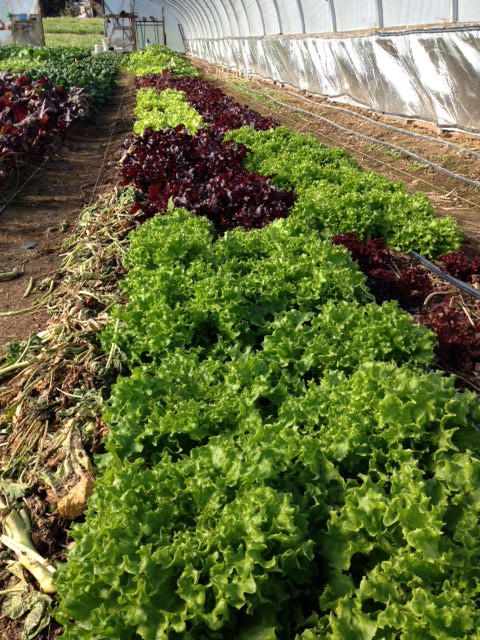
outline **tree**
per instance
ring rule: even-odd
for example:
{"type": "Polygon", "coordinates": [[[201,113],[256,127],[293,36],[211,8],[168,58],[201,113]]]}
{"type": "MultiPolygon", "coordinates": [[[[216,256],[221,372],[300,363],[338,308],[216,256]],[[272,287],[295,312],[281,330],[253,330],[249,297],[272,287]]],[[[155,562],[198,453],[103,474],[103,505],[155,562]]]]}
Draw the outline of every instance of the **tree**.
{"type": "Polygon", "coordinates": [[[65,9],[66,5],[66,0],[40,0],[40,4],[43,17],[53,17],[61,15],[65,9]]]}

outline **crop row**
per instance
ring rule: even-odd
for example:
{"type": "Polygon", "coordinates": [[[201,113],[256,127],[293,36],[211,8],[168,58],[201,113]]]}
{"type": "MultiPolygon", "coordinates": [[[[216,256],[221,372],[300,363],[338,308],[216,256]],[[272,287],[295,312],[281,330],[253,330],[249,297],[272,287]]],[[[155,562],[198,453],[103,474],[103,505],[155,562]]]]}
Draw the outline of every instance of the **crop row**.
{"type": "MultiPolygon", "coordinates": [[[[115,384],[104,416],[110,428],[98,481],[84,522],[73,529],[75,544],[57,578],[61,606],[57,612],[66,640],[252,639],[279,640],[414,638],[441,640],[472,637],[480,623],[478,585],[480,578],[480,461],[476,456],[480,412],[476,395],[456,391],[454,378],[433,371],[435,336],[392,301],[378,305],[366,285],[390,257],[384,244],[371,238],[381,230],[390,245],[433,253],[455,250],[461,235],[452,220],[437,222],[425,199],[409,196],[402,187],[362,172],[344,152],[327,149],[308,136],[299,136],[279,127],[262,131],[249,127],[230,133],[226,142],[197,100],[195,109],[210,126],[190,133],[171,122],[176,108],[171,109],[166,129],[147,129],[130,143],[123,162],[123,179],[136,187],[134,210],[149,218],[132,235],[123,290],[129,302],[115,310],[103,339],[104,348],[123,356],[125,371],[115,384]],[[234,193],[236,177],[245,184],[257,182],[296,199],[289,215],[254,208],[251,187],[246,187],[243,220],[235,216],[231,197],[223,215],[207,213],[222,210],[221,189],[234,193]],[[222,177],[217,191],[214,170],[222,177]]],[[[193,118],[177,95],[169,94],[181,117],[193,118]]],[[[164,115],[153,116],[149,96],[144,118],[162,123],[164,115]]],[[[152,71],[138,53],[136,63],[143,73],[152,71]]],[[[164,112],[170,109],[168,96],[158,104],[164,112]]],[[[419,286],[419,273],[403,277],[419,286]]]]}
{"type": "Polygon", "coordinates": [[[3,185],[7,176],[17,167],[42,159],[64,135],[67,128],[73,121],[88,112],[89,100],[77,89],[66,90],[62,87],[56,87],[45,80],[32,81],[24,76],[10,76],[5,73],[0,73],[0,179],[3,185]]]}
{"type": "MultiPolygon", "coordinates": [[[[136,130],[144,133],[133,140],[124,163],[123,174],[125,182],[134,184],[139,190],[139,207],[148,215],[165,209],[165,204],[171,196],[176,205],[189,207],[200,204],[222,206],[222,195],[227,198],[240,161],[244,168],[240,169],[239,180],[248,171],[251,175],[271,177],[270,183],[287,192],[294,190],[296,195],[291,217],[300,228],[313,227],[324,237],[354,231],[363,238],[383,236],[390,247],[403,251],[416,250],[427,256],[436,256],[458,248],[462,235],[455,221],[449,217],[438,218],[424,194],[409,194],[402,183],[391,182],[375,173],[362,171],[354,160],[344,151],[325,147],[312,136],[294,133],[270,119],[252,114],[251,110],[238,104],[200,78],[176,77],[170,72],[158,75],[149,75],[136,81],[140,97],[136,130]],[[190,174],[197,176],[199,185],[210,185],[207,166],[214,156],[224,168],[225,193],[210,197],[202,193],[191,193],[190,174]],[[233,157],[232,142],[238,153],[230,175],[230,164],[226,156],[233,157]],[[153,89],[161,90],[155,100],[153,89]],[[185,125],[188,131],[182,131],[180,125],[185,125]]],[[[217,167],[210,173],[220,175],[217,167]]]]}
{"type": "Polygon", "coordinates": [[[0,82],[0,178],[3,187],[7,177],[15,170],[38,164],[65,135],[68,127],[76,120],[85,116],[109,96],[120,61],[118,56],[92,56],[76,49],[30,49],[6,46],[7,51],[0,51],[0,82]]]}
{"type": "Polygon", "coordinates": [[[117,71],[122,62],[121,54],[105,53],[94,55],[78,47],[36,48],[20,47],[16,45],[0,48],[0,70],[7,71],[11,74],[18,74],[25,75],[34,81],[45,77],[53,85],[66,88],[81,87],[96,107],[104,102],[110,94],[117,71]]]}
{"type": "Polygon", "coordinates": [[[392,183],[374,173],[362,172],[352,158],[342,150],[327,148],[311,136],[296,134],[270,120],[258,117],[200,78],[176,77],[170,72],[137,78],[138,99],[136,131],[143,134],[134,140],[125,156],[122,173],[125,184],[132,184],[139,190],[135,210],[141,209],[144,218],[166,210],[169,201],[213,220],[217,228],[224,230],[240,224],[245,228],[261,227],[275,218],[286,217],[291,209],[290,224],[298,227],[298,233],[311,226],[323,237],[343,235],[354,259],[359,261],[360,237],[366,238],[361,267],[368,277],[368,286],[378,302],[394,299],[434,330],[439,342],[436,351],[443,368],[470,375],[480,354],[480,329],[462,312],[452,307],[447,297],[433,309],[418,311],[433,286],[425,268],[395,269],[394,258],[383,242],[406,252],[412,248],[432,256],[447,251],[441,263],[453,275],[466,278],[479,267],[478,260],[471,265],[466,257],[450,250],[458,246],[461,234],[456,222],[449,217],[436,218],[426,196],[409,194],[401,183],[392,183]],[[227,122],[242,128],[221,135],[227,122]],[[348,237],[355,230],[356,240],[348,237]],[[365,265],[366,256],[373,264],[365,265]]]}

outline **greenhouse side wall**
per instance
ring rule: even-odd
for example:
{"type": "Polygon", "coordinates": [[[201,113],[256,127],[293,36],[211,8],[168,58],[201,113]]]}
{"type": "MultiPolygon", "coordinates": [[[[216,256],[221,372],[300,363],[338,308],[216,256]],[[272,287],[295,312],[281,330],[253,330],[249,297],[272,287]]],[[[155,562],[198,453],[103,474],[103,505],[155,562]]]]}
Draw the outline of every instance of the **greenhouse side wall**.
{"type": "Polygon", "coordinates": [[[188,41],[188,53],[193,56],[252,76],[256,76],[346,103],[360,105],[381,113],[432,122],[443,128],[456,128],[480,133],[480,25],[467,25],[462,27],[417,29],[356,34],[292,36],[273,36],[221,39],[192,39],[188,41]]]}

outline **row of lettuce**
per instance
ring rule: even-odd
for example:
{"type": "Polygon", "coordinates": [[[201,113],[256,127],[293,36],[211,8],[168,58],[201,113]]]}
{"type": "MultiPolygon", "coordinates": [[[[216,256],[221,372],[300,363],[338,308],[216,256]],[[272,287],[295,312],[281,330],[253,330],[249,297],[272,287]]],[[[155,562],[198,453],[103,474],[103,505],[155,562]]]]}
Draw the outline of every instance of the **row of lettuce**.
{"type": "Polygon", "coordinates": [[[128,143],[122,169],[124,183],[134,187],[131,210],[142,223],[132,235],[123,290],[129,302],[113,311],[111,324],[102,337],[105,349],[122,354],[126,368],[115,384],[104,416],[110,428],[105,453],[98,460],[100,475],[84,521],[73,528],[74,547],[58,572],[59,606],[57,613],[66,640],[130,639],[235,640],[393,639],[432,640],[473,637],[480,624],[480,527],[479,407],[476,395],[456,390],[453,378],[434,370],[434,335],[393,302],[376,303],[365,278],[345,246],[331,242],[332,235],[354,233],[363,240],[381,234],[391,247],[434,255],[456,249],[461,235],[452,219],[436,219],[426,200],[359,168],[343,151],[328,149],[311,137],[294,134],[233,101],[197,77],[186,61],[155,47],[130,59],[130,68],[138,74],[137,136],[128,143]]]}
{"type": "Polygon", "coordinates": [[[64,47],[56,49],[32,48],[9,45],[0,48],[0,192],[10,186],[9,179],[24,174],[40,164],[65,137],[70,126],[76,121],[92,114],[110,95],[117,71],[122,61],[119,54],[102,54],[93,56],[87,51],[74,47],[64,47]]]}
{"type": "Polygon", "coordinates": [[[441,266],[454,276],[468,279],[479,272],[480,260],[468,261],[465,256],[448,250],[457,246],[460,236],[458,225],[450,218],[435,218],[425,195],[409,195],[402,184],[390,182],[376,174],[361,172],[353,159],[342,150],[323,147],[314,137],[296,134],[240,105],[204,80],[167,73],[143,76],[137,80],[136,138],[126,153],[122,170],[125,184],[133,184],[138,191],[134,211],[139,210],[144,219],[166,209],[169,202],[210,219],[220,231],[239,225],[247,229],[261,227],[275,219],[292,215],[290,224],[297,224],[300,230],[313,225],[320,235],[348,248],[367,278],[367,283],[377,302],[394,299],[416,316],[417,320],[435,331],[437,338],[436,354],[442,368],[470,376],[480,355],[480,329],[461,309],[454,308],[448,297],[438,298],[435,307],[424,308],[423,303],[434,287],[424,267],[399,267],[385,244],[404,251],[414,248],[430,256],[442,254],[441,266]]]}

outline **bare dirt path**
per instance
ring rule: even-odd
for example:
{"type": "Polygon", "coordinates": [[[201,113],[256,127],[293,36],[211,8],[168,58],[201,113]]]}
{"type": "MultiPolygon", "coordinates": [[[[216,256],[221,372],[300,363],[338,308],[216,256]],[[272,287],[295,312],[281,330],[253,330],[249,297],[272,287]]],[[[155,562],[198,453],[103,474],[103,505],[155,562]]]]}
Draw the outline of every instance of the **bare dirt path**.
{"type": "MultiPolygon", "coordinates": [[[[120,76],[109,101],[87,122],[76,123],[69,132],[64,143],[36,174],[22,186],[20,180],[20,191],[4,209],[0,202],[0,274],[17,269],[22,275],[12,280],[0,281],[0,314],[5,314],[29,308],[44,295],[58,274],[62,253],[62,247],[76,223],[80,212],[106,190],[112,189],[119,179],[118,162],[122,153],[122,144],[132,131],[134,92],[131,77],[126,74],[120,76]],[[32,294],[24,298],[30,279],[34,279],[32,294]]],[[[44,330],[48,316],[47,309],[43,306],[33,311],[16,315],[0,315],[0,352],[6,343],[25,339],[33,332],[44,330]]]]}

